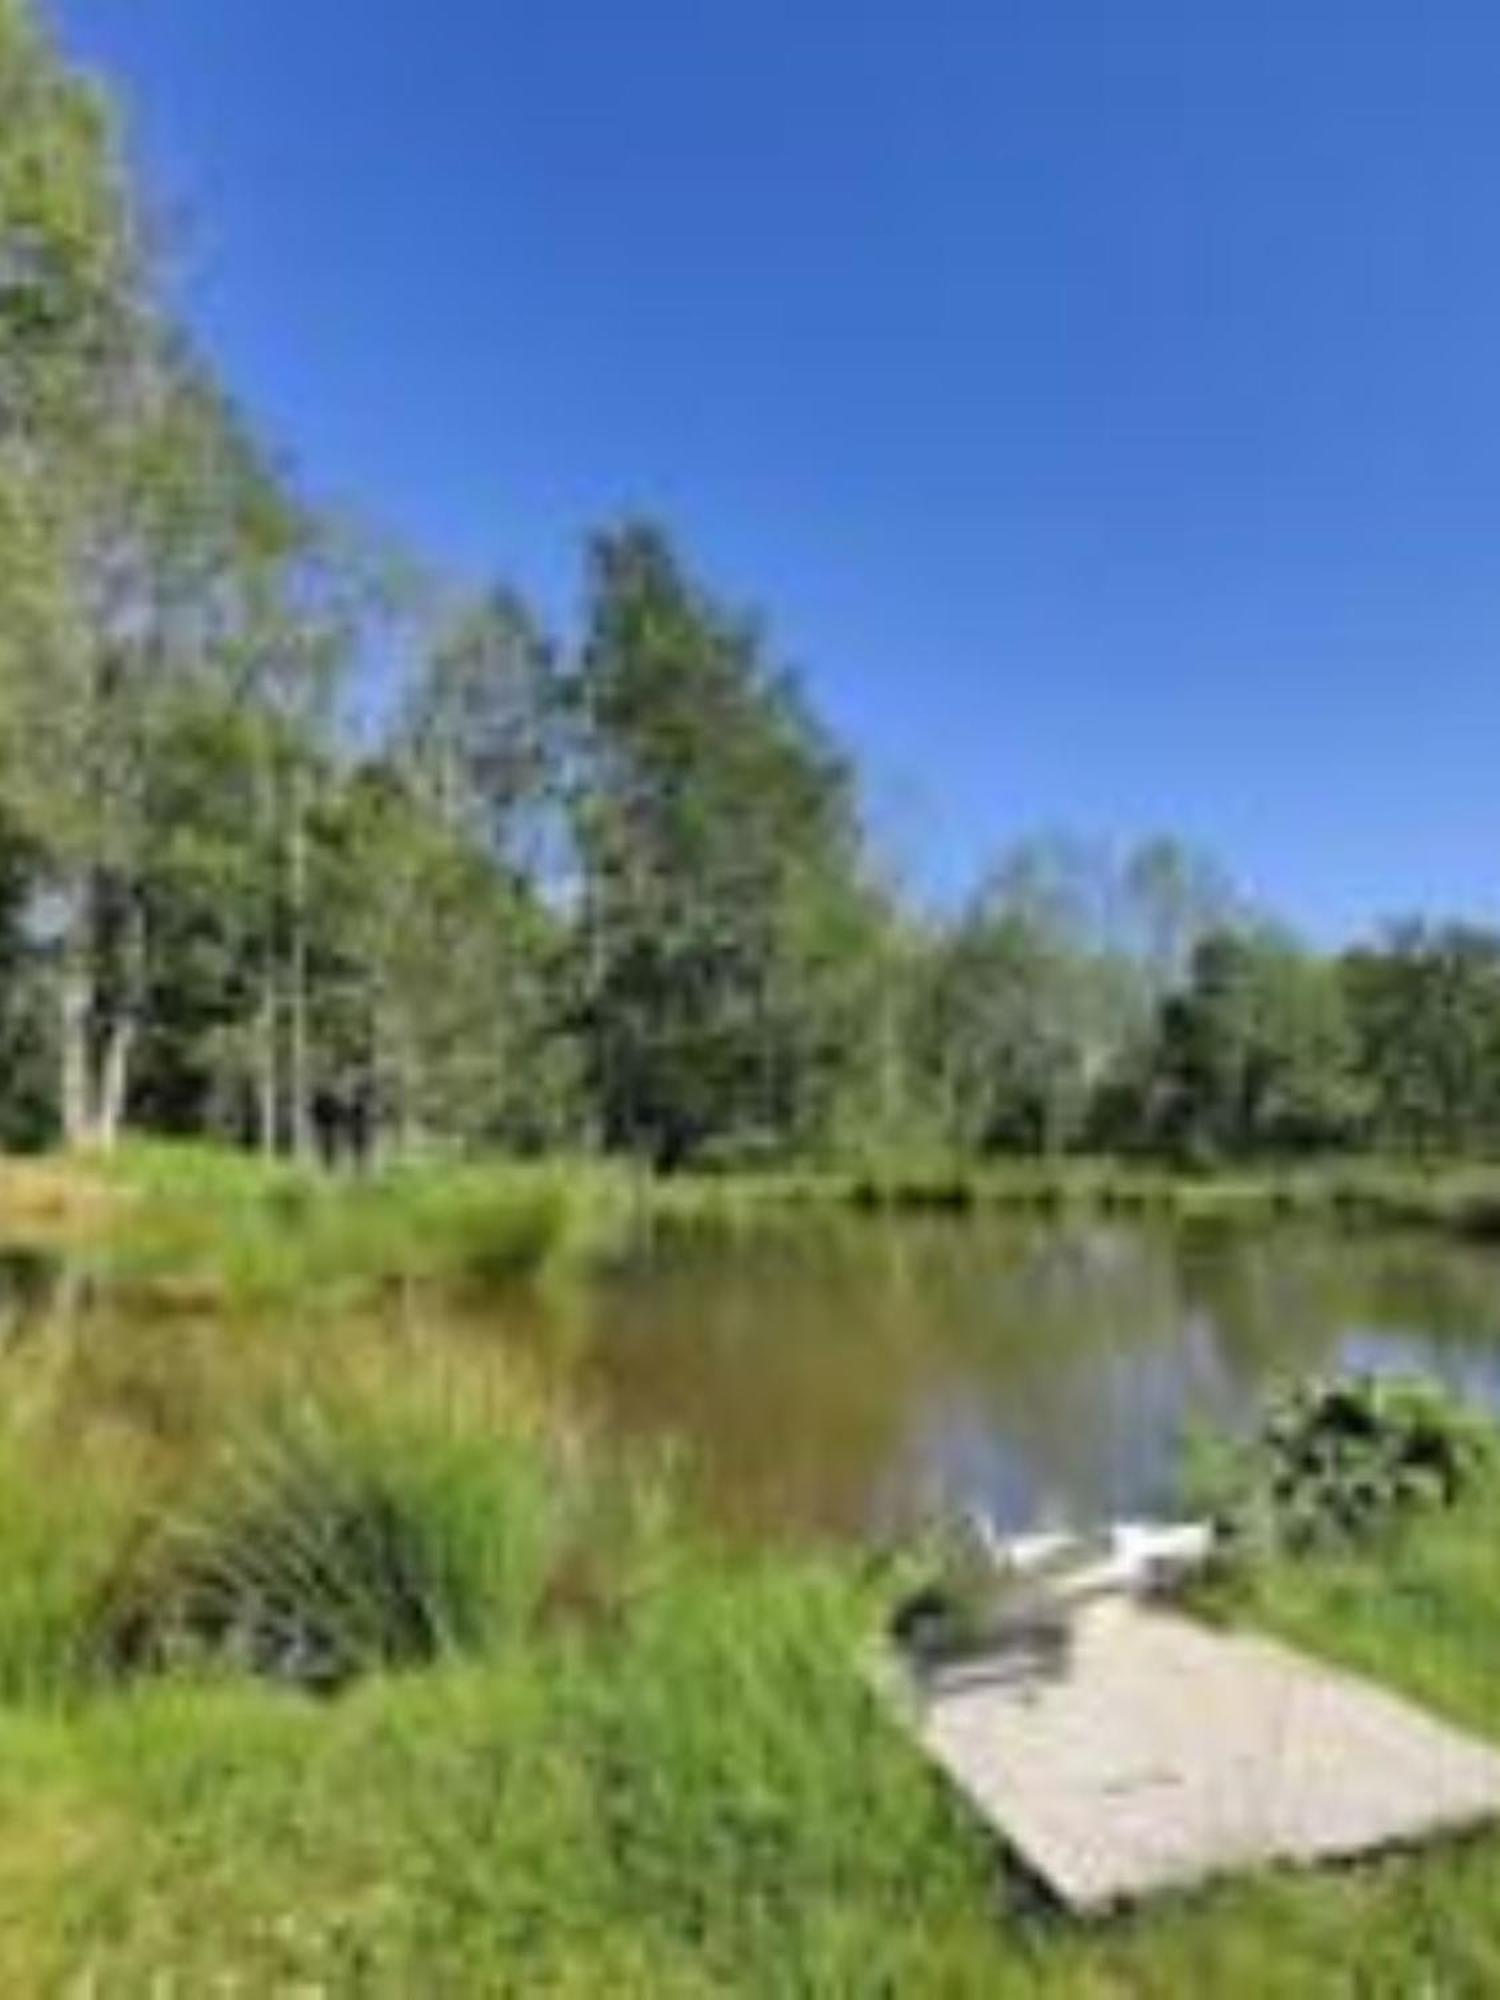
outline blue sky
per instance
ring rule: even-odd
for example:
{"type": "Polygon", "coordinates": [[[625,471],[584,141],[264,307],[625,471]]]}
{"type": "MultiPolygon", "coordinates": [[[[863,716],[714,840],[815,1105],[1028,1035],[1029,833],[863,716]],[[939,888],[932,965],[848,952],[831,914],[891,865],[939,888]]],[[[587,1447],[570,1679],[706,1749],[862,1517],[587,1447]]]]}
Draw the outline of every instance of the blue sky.
{"type": "Polygon", "coordinates": [[[240,395],[321,494],[351,502],[470,575],[506,574],[567,618],[586,526],[626,507],[662,515],[729,596],[755,601],[866,769],[878,831],[918,885],[953,894],[1010,838],[1042,824],[1116,837],[1167,826],[1214,848],[1254,892],[1324,937],[1408,907],[1500,914],[1500,17],[1492,0],[1135,0],[425,0],[57,0],[69,45],[126,86],[137,152],[174,227],[188,312],[240,395]]]}

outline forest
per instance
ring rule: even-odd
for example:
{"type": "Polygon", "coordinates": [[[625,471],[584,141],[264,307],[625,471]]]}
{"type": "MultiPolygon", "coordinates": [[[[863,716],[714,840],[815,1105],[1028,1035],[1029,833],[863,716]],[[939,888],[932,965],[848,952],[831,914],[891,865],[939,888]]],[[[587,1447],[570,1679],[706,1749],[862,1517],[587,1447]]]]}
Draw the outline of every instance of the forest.
{"type": "Polygon", "coordinates": [[[1196,1162],[1359,1149],[1468,1156],[1500,1145],[1500,935],[1473,924],[1406,920],[1336,952],[1306,947],[1185,843],[1155,837],[1127,850],[1058,835],[1018,842],[960,909],[924,907],[867,834],[857,773],[754,613],[719,599],[661,525],[622,519],[586,537],[575,628],[556,634],[503,580],[475,593],[310,500],[177,324],[151,218],[134,187],[109,97],[68,70],[23,0],[0,0],[0,1131],[9,1147],[111,1146],[124,1130],[201,1135],[275,1154],[360,1162],[406,1152],[621,1153],[667,1169],[876,1155],[1119,1152],[1196,1162]]]}

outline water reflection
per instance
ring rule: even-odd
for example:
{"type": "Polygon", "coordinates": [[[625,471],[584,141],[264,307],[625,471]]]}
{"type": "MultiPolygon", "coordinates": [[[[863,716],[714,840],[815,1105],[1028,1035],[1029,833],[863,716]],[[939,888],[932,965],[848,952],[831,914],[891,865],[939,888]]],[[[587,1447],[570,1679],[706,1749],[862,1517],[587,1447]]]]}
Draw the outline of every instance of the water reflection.
{"type": "Polygon", "coordinates": [[[726,1522],[756,1530],[857,1534],[911,1520],[944,1499],[979,1497],[1007,1524],[1120,1513],[1166,1504],[1188,1422],[1241,1423],[1274,1379],[1337,1367],[1426,1370],[1500,1404],[1500,1260],[1488,1251],[1431,1240],[1347,1237],[1308,1228],[1158,1227],[1109,1222],[1048,1224],[927,1218],[844,1224],[774,1241],[664,1246],[603,1288],[581,1364],[586,1382],[612,1422],[628,1433],[674,1434],[689,1442],[705,1492],[726,1522]]]}
{"type": "Polygon", "coordinates": [[[98,1271],[30,1251],[0,1251],[0,1393],[17,1400],[45,1374],[71,1439],[102,1430],[169,1466],[197,1445],[265,1375],[316,1357],[466,1382],[524,1357],[596,1408],[610,1434],[683,1444],[705,1498],[724,1524],[758,1534],[860,1536],[905,1525],[949,1501],[979,1498],[1010,1526],[1126,1513],[1167,1504],[1188,1421],[1241,1424],[1273,1380],[1316,1370],[1426,1371],[1500,1409],[1500,1252],[1433,1238],[1349,1236],[1292,1223],[1261,1231],[1230,1226],[931,1218],[845,1220],[761,1238],[663,1241],[580,1298],[458,1307],[426,1292],[384,1301],[343,1323],[261,1325],[115,1299],[98,1271]]]}

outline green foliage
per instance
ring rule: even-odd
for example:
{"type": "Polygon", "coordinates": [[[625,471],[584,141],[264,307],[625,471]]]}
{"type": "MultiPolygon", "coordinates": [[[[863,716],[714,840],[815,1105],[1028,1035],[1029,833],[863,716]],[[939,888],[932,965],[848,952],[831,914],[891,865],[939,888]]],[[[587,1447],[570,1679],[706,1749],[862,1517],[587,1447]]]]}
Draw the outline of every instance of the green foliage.
{"type": "Polygon", "coordinates": [[[112,1180],[129,1196],[107,1240],[120,1279],[169,1292],[198,1289],[219,1303],[254,1307],[343,1303],[400,1282],[490,1289],[535,1283],[606,1254],[629,1223],[631,1188],[625,1176],[598,1165],[415,1164],[373,1174],[332,1177],[305,1168],[205,1146],[133,1142],[113,1163],[112,1180]]]}
{"type": "Polygon", "coordinates": [[[1160,1014],[1149,1079],[1147,1115],[1154,1137],[1182,1156],[1203,1162],[1260,1153],[1327,1150],[1344,1142],[1356,1123],[1359,1102],[1352,1041],[1339,984],[1332,969],[1273,933],[1215,933],[1195,951],[1187,990],[1169,997],[1160,1014]]]}
{"type": "Polygon", "coordinates": [[[11,458],[9,449],[24,439],[42,441],[51,452],[73,452],[101,415],[107,367],[123,337],[135,274],[132,218],[114,147],[111,114],[103,94],[68,73],[55,54],[31,0],[4,0],[0,7],[0,454],[4,472],[23,476],[31,469],[11,458]]]}
{"type": "Polygon", "coordinates": [[[1492,1425],[1424,1380],[1353,1378],[1297,1384],[1272,1402],[1250,1445],[1231,1461],[1220,1503],[1231,1538],[1247,1554],[1277,1551],[1297,1555],[1380,1542],[1414,1515],[1455,1506],[1494,1470],[1499,1441],[1492,1425]]]}
{"type": "Polygon", "coordinates": [[[787,1145],[806,1141],[827,1124],[846,1045],[845,968],[862,939],[864,901],[849,775],[790,681],[770,671],[757,630],[725,614],[691,583],[659,532],[634,525],[598,539],[593,551],[588,631],[571,688],[580,763],[574,816],[581,869],[580,956],[588,1072],[605,1143],[675,1167],[724,1140],[787,1145]]]}
{"type": "Polygon", "coordinates": [[[312,1403],[279,1412],[232,1440],[203,1480],[136,1546],[108,1592],[96,1648],[114,1671],[133,1672],[215,1661],[308,1691],[333,1693],[364,1673],[425,1665],[448,1653],[488,1650],[520,1636],[540,1602],[551,1568],[560,1559],[568,1491],[539,1449],[465,1425],[453,1411],[436,1420],[312,1403]]]}
{"type": "Polygon", "coordinates": [[[1399,925],[1379,947],[1362,947],[1347,954],[1339,970],[1358,1044],[1361,1073],[1368,1079],[1375,1137],[1385,1145],[1446,1155],[1491,1150],[1500,1138],[1500,937],[1472,926],[1399,925]]]}

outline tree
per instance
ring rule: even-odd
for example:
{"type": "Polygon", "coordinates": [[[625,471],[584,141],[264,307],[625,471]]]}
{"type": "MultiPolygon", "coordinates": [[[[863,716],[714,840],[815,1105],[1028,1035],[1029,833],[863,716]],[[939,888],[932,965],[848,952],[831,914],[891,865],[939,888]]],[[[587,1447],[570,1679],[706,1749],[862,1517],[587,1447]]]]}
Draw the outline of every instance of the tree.
{"type": "Polygon", "coordinates": [[[556,651],[520,596],[502,587],[451,614],[438,631],[405,702],[395,736],[395,750],[424,806],[452,835],[486,857],[497,870],[519,877],[557,856],[562,776],[562,696],[556,651]]]}
{"type": "Polygon", "coordinates": [[[1429,925],[1413,920],[1393,927],[1380,944],[1347,952],[1339,969],[1364,1074],[1372,1091],[1372,1135],[1379,1144],[1431,1153],[1491,1150],[1500,1140],[1500,934],[1465,924],[1429,925]]]}
{"type": "Polygon", "coordinates": [[[48,868],[63,945],[58,957],[62,1113],[69,1138],[84,1138],[105,1112],[121,1068],[122,1035],[107,1036],[96,1051],[94,962],[107,924],[121,918],[117,902],[107,914],[90,868],[115,802],[109,791],[119,760],[105,756],[109,732],[89,726],[111,702],[120,678],[109,642],[125,642],[134,604],[109,524],[135,482],[145,355],[134,225],[103,102],[67,73],[24,0],[0,0],[0,661],[5,713],[4,790],[13,818],[48,868]]]}
{"type": "Polygon", "coordinates": [[[1190,975],[1194,954],[1204,939],[1235,927],[1245,919],[1242,901],[1228,877],[1211,857],[1172,837],[1159,835],[1143,842],[1126,856],[1120,874],[1118,897],[1124,948],[1142,968],[1156,997],[1181,986],[1190,975]]]}
{"type": "Polygon", "coordinates": [[[53,1019],[43,973],[29,921],[36,876],[36,856],[14,825],[0,816],[0,1078],[0,1143],[9,1148],[34,1148],[55,1134],[54,1092],[55,1057],[51,1037],[53,1019]]]}
{"type": "Polygon", "coordinates": [[[1143,982],[1117,941],[1120,881],[1109,851],[1080,841],[1050,836],[1022,843],[1000,858],[985,887],[937,948],[925,1030],[926,1064],[936,1079],[949,1136],[963,1147],[1052,1153],[1078,1144],[1089,1125],[1097,1093],[1141,1030],[1146,1010],[1143,982]]]}
{"type": "Polygon", "coordinates": [[[771,670],[755,625],[728,615],[689,580],[662,534],[631,524],[598,537],[591,552],[587,634],[571,687],[578,765],[573,801],[580,878],[579,929],[588,1069],[604,1141],[672,1166],[713,1148],[804,1144],[828,1126],[844,1070],[848,955],[860,949],[865,892],[851,776],[788,677],[771,670]]]}
{"type": "Polygon", "coordinates": [[[1148,1083],[1147,1128],[1156,1141],[1194,1159],[1211,1160],[1258,1152],[1303,1150],[1346,1143],[1359,1118],[1354,1046],[1340,986],[1332,968],[1273,931],[1216,932],[1197,945],[1186,989],[1167,998],[1161,1010],[1148,1083]]]}

